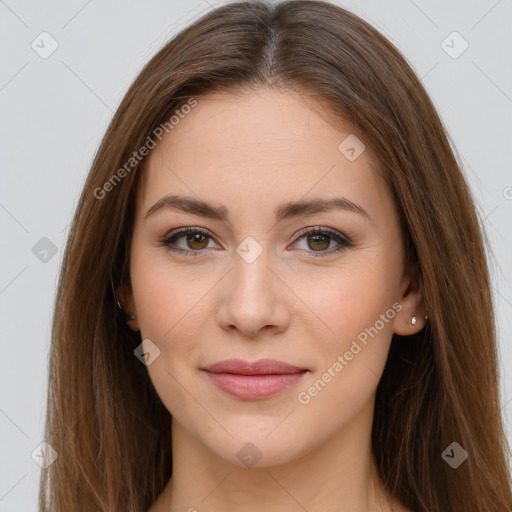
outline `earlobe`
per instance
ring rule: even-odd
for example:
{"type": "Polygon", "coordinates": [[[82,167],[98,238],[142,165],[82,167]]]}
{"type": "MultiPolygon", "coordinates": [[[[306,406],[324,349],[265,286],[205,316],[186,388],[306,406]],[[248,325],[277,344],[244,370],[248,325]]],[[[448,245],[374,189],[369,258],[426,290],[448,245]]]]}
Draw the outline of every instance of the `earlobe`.
{"type": "Polygon", "coordinates": [[[116,301],[118,306],[125,314],[127,318],[126,323],[132,330],[136,331],[140,330],[138,323],[132,291],[125,285],[120,284],[116,288],[116,301]]]}
{"type": "Polygon", "coordinates": [[[401,295],[399,302],[402,306],[402,310],[396,315],[393,327],[393,332],[398,335],[407,336],[417,333],[424,327],[427,320],[423,298],[418,282],[417,273],[406,273],[401,284],[401,295]]]}
{"type": "Polygon", "coordinates": [[[393,332],[400,335],[405,336],[411,335],[416,333],[423,329],[428,319],[428,315],[420,316],[415,315],[409,316],[404,316],[400,317],[400,313],[396,318],[394,323],[393,332]]]}

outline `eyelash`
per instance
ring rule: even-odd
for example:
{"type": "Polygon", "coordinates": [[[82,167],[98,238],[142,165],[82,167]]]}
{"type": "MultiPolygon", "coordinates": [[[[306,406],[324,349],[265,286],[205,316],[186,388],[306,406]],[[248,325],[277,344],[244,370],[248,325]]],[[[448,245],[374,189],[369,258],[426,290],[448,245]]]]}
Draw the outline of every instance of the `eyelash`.
{"type": "MultiPolygon", "coordinates": [[[[297,233],[294,243],[308,236],[320,235],[327,236],[339,244],[336,248],[326,251],[320,251],[306,250],[306,252],[313,253],[315,257],[325,257],[354,246],[350,239],[335,230],[328,228],[316,227],[305,228],[297,233]]],[[[195,257],[200,256],[205,249],[195,250],[190,250],[170,247],[170,245],[180,238],[189,233],[200,234],[208,237],[213,238],[210,232],[201,228],[187,227],[178,229],[172,232],[167,236],[159,241],[160,245],[166,247],[169,251],[195,257]]]]}

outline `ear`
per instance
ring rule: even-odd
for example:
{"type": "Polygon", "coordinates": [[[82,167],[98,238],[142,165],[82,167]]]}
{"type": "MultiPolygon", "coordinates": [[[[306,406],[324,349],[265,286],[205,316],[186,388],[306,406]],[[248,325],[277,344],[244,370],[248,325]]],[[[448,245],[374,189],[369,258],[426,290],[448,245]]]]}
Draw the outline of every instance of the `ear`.
{"type": "Polygon", "coordinates": [[[402,309],[396,314],[393,326],[393,332],[399,335],[406,336],[414,334],[422,330],[426,322],[426,313],[423,296],[419,286],[419,278],[416,266],[410,266],[404,273],[400,286],[400,295],[398,302],[402,305],[402,309]],[[412,317],[416,317],[416,324],[412,323],[412,317]]]}
{"type": "Polygon", "coordinates": [[[137,316],[137,313],[133,296],[133,293],[130,286],[126,284],[119,284],[116,288],[116,293],[117,299],[121,305],[127,317],[126,323],[131,329],[135,331],[139,331],[140,329],[137,316]],[[134,319],[130,320],[130,315],[135,315],[134,319]]]}

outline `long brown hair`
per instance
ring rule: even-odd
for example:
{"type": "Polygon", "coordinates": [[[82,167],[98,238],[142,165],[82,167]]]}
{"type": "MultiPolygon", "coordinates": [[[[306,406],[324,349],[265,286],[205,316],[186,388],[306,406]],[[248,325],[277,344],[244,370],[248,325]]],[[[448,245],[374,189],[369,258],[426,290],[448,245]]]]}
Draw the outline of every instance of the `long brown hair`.
{"type": "Polygon", "coordinates": [[[170,415],[158,397],[145,368],[132,353],[141,342],[140,334],[128,328],[115,300],[112,286],[126,280],[137,183],[142,163],[129,160],[171,114],[191,100],[214,90],[261,85],[301,91],[315,98],[340,120],[348,121],[376,155],[381,172],[393,196],[403,229],[408,257],[415,262],[429,322],[418,334],[406,338],[394,335],[386,366],[377,390],[372,442],[381,478],[391,494],[414,511],[443,512],[447,510],[493,512],[512,510],[510,477],[507,467],[509,449],[503,430],[500,408],[494,317],[482,229],[468,187],[441,122],[425,90],[398,50],[374,28],[344,9],[321,1],[300,0],[271,5],[258,2],[234,3],[212,10],[166,44],[140,73],[122,101],[100,145],[76,209],[62,264],[53,319],[45,439],[60,456],[41,475],[40,510],[58,512],[79,511],[148,510],[172,474],[170,415]],[[443,460],[442,453],[454,441],[467,451],[468,459],[455,470],[443,460]]]}

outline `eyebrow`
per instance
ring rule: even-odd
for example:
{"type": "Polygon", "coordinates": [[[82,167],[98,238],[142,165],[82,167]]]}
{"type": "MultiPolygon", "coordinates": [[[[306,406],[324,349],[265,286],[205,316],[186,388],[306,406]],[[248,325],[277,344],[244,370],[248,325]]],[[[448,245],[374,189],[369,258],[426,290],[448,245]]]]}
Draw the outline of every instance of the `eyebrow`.
{"type": "MultiPolygon", "coordinates": [[[[342,210],[359,214],[363,216],[371,222],[373,222],[371,218],[364,208],[357,204],[345,198],[339,197],[333,198],[304,200],[283,203],[275,209],[275,218],[277,222],[290,218],[310,215],[316,213],[327,212],[335,210],[342,210]]],[[[161,210],[175,210],[181,212],[188,213],[216,220],[225,221],[229,221],[229,210],[223,205],[215,205],[196,198],[177,195],[168,195],[163,197],[159,200],[146,212],[145,219],[157,212],[161,210]]]]}

